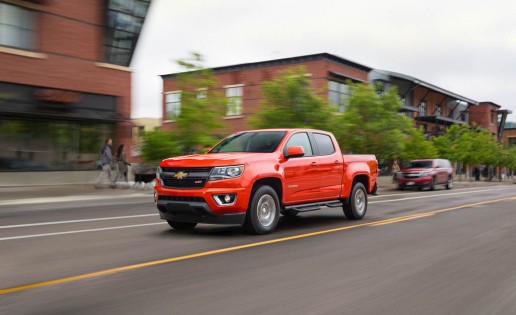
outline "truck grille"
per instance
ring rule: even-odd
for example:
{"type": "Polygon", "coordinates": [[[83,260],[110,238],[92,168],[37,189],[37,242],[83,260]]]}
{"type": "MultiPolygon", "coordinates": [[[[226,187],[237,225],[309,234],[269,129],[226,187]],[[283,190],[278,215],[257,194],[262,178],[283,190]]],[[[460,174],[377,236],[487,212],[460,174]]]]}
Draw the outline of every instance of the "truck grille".
{"type": "Polygon", "coordinates": [[[204,187],[211,171],[211,168],[181,168],[163,167],[161,177],[164,187],[171,188],[200,188],[204,187]]]}
{"type": "Polygon", "coordinates": [[[160,195],[159,197],[158,195],[158,200],[176,201],[185,202],[205,202],[204,198],[200,197],[184,196],[166,196],[160,195]]]}
{"type": "Polygon", "coordinates": [[[420,173],[418,172],[410,172],[406,173],[401,173],[401,176],[400,177],[409,179],[413,179],[418,178],[420,177],[420,173]]]}

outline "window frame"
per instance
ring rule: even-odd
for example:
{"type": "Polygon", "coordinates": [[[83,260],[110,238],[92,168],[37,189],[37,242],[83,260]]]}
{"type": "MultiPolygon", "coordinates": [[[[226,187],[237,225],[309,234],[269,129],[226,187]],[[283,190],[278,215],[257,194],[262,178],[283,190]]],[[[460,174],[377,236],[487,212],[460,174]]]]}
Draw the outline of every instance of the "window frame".
{"type": "Polygon", "coordinates": [[[225,117],[229,117],[240,116],[242,115],[244,88],[244,84],[238,84],[236,85],[230,85],[224,86],[226,101],[226,107],[227,105],[225,117]],[[241,92],[236,95],[231,95],[231,91],[234,91],[238,89],[241,92]]]}
{"type": "Polygon", "coordinates": [[[0,2],[0,7],[4,6],[5,8],[0,12],[0,46],[29,51],[35,51],[37,47],[37,39],[38,33],[37,29],[38,23],[38,19],[37,12],[28,8],[22,6],[0,2]],[[16,16],[14,19],[14,25],[9,20],[9,15],[16,11],[16,16]],[[16,42],[10,44],[9,39],[5,40],[6,34],[10,34],[12,38],[14,38],[16,42]],[[6,12],[9,10],[16,10],[11,12],[6,12]],[[3,16],[1,13],[3,10],[4,14],[3,16]],[[7,7],[12,8],[7,10],[7,7]]]}
{"type": "Polygon", "coordinates": [[[164,93],[165,95],[165,121],[176,121],[179,117],[181,114],[181,105],[182,91],[178,90],[179,91],[171,91],[164,93]],[[169,102],[168,97],[172,95],[177,95],[179,96],[177,101],[170,101],[169,102]],[[168,113],[173,113],[173,114],[169,116],[168,113]],[[169,103],[170,105],[170,111],[169,108],[169,103]]]}

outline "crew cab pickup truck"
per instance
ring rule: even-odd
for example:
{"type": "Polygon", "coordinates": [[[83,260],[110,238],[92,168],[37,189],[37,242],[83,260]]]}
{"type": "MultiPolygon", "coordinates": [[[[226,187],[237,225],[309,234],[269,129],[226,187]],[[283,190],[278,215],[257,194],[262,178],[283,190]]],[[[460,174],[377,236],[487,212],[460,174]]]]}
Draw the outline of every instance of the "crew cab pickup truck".
{"type": "Polygon", "coordinates": [[[367,195],[375,192],[378,169],[376,157],[372,155],[343,155],[333,135],[325,131],[305,129],[270,129],[238,132],[227,137],[210,149],[207,153],[169,158],[160,162],[156,175],[157,183],[154,189],[154,198],[161,219],[166,220],[172,228],[180,230],[192,229],[199,223],[224,224],[241,224],[246,232],[253,234],[267,234],[275,231],[280,215],[293,216],[303,212],[317,210],[327,207],[342,207],[345,216],[352,220],[363,219],[367,209],[367,195]]]}

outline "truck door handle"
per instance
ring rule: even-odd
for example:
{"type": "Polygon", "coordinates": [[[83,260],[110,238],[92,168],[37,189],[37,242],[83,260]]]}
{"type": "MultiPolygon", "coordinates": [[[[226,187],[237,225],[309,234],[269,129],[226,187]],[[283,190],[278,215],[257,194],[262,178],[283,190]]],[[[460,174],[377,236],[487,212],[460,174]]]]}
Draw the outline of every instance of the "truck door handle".
{"type": "Polygon", "coordinates": [[[318,167],[317,162],[312,162],[311,165],[313,167],[317,167],[317,165],[318,167]]]}
{"type": "Polygon", "coordinates": [[[336,160],[335,162],[334,160],[334,165],[338,166],[342,164],[340,161],[336,160]]]}

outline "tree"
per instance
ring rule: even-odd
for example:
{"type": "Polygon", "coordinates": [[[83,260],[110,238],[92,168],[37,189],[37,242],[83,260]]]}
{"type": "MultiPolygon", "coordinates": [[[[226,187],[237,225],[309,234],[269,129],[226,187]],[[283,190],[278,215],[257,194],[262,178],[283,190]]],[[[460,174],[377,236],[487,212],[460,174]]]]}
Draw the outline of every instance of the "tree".
{"type": "Polygon", "coordinates": [[[435,158],[438,156],[437,151],[432,142],[427,140],[422,129],[422,128],[417,129],[413,128],[408,131],[409,136],[408,140],[403,143],[403,148],[399,156],[402,159],[407,161],[419,158],[435,158]]]}
{"type": "Polygon", "coordinates": [[[177,118],[177,128],[174,134],[174,138],[178,146],[181,154],[188,154],[210,145],[214,142],[211,136],[215,130],[219,130],[224,127],[220,122],[220,118],[224,116],[226,109],[226,101],[221,92],[215,89],[217,85],[217,80],[214,76],[211,70],[203,67],[203,59],[201,55],[197,53],[193,53],[189,59],[179,60],[178,64],[188,71],[178,74],[178,87],[181,91],[181,105],[180,114],[177,118]]]}
{"type": "Polygon", "coordinates": [[[278,76],[272,81],[264,83],[262,89],[265,99],[255,117],[251,119],[251,124],[256,128],[310,128],[328,130],[333,116],[333,109],[323,100],[316,95],[310,87],[310,79],[306,74],[305,67],[295,67],[280,72],[278,76]]]}
{"type": "Polygon", "coordinates": [[[185,71],[177,75],[177,89],[181,90],[180,107],[180,113],[176,120],[176,127],[174,131],[155,131],[144,133],[142,140],[141,153],[144,160],[148,163],[154,163],[162,159],[177,155],[188,154],[213,144],[215,142],[211,136],[214,131],[223,127],[219,120],[225,114],[225,99],[220,92],[216,90],[217,82],[210,69],[202,67],[203,59],[199,53],[194,53],[187,59],[176,61],[185,71]]]}
{"type": "Polygon", "coordinates": [[[142,137],[141,151],[141,155],[145,162],[149,164],[158,164],[158,162],[165,158],[181,154],[180,150],[176,140],[171,132],[161,131],[158,130],[156,131],[145,132],[142,137]]]}
{"type": "Polygon", "coordinates": [[[376,92],[376,87],[372,85],[367,85],[360,83],[356,84],[350,84],[350,92],[349,105],[346,111],[341,115],[337,116],[337,122],[333,130],[336,137],[342,148],[347,152],[376,154],[379,160],[389,160],[397,157],[404,148],[404,142],[407,140],[409,132],[413,129],[411,120],[407,117],[398,113],[402,106],[395,87],[391,87],[387,92],[380,95],[376,92]]]}

